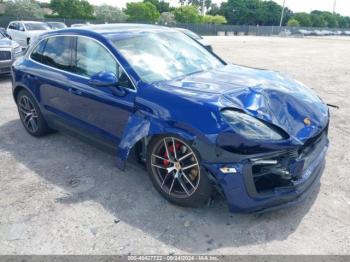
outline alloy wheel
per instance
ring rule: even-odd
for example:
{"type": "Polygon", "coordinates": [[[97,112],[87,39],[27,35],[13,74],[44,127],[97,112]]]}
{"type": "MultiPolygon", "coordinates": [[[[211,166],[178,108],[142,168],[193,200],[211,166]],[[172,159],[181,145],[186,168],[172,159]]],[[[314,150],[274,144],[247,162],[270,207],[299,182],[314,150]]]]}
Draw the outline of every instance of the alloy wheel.
{"type": "Polygon", "coordinates": [[[21,96],[18,103],[18,107],[19,111],[22,121],[25,126],[30,132],[35,133],[38,129],[38,115],[36,110],[32,102],[29,97],[28,97],[24,95],[22,96],[21,96]]]}
{"type": "Polygon", "coordinates": [[[168,194],[177,198],[188,198],[197,190],[200,179],[200,166],[197,158],[191,147],[181,140],[173,137],[166,137],[158,141],[158,142],[154,148],[151,157],[151,163],[152,171],[155,176],[157,182],[163,191],[168,194]]]}

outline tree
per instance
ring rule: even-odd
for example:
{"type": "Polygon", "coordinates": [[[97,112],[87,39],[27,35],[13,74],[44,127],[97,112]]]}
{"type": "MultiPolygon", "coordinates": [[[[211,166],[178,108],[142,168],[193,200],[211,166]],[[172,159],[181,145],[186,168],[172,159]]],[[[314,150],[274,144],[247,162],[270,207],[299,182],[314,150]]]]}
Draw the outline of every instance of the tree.
{"type": "Polygon", "coordinates": [[[310,19],[310,14],[303,12],[299,12],[301,13],[295,13],[293,17],[293,19],[297,20],[299,22],[300,26],[307,27],[308,27],[312,26],[311,17],[310,19]]]}
{"type": "Polygon", "coordinates": [[[121,22],[125,22],[127,20],[128,16],[121,10],[119,8],[104,4],[105,5],[97,6],[95,8],[95,15],[97,20],[105,22],[117,22],[117,23],[121,22]]]}
{"type": "Polygon", "coordinates": [[[290,19],[287,24],[288,27],[299,27],[300,26],[299,22],[295,19],[290,19]]]}
{"type": "Polygon", "coordinates": [[[227,22],[226,18],[224,16],[216,15],[214,16],[210,15],[205,15],[201,17],[201,22],[207,24],[226,24],[227,22]]]}
{"type": "Polygon", "coordinates": [[[212,4],[211,5],[208,12],[207,13],[207,14],[212,15],[216,15],[220,14],[220,9],[218,5],[214,3],[212,4]]]}
{"type": "Polygon", "coordinates": [[[338,27],[338,22],[336,16],[329,12],[322,12],[321,16],[323,19],[326,27],[328,27],[333,28],[338,27]]]}
{"type": "Polygon", "coordinates": [[[165,0],[144,0],[145,4],[147,2],[153,3],[152,4],[155,6],[159,13],[168,12],[170,11],[170,5],[169,3],[164,1],[165,0]]]}
{"type": "Polygon", "coordinates": [[[312,12],[311,13],[310,17],[311,21],[313,27],[323,27],[325,26],[325,22],[322,16],[316,13],[312,12]]]}
{"type": "Polygon", "coordinates": [[[90,3],[86,0],[51,0],[50,5],[50,7],[53,11],[55,13],[60,17],[64,18],[79,19],[89,19],[93,18],[93,14],[94,10],[93,6],[89,4],[90,3]]]}
{"type": "Polygon", "coordinates": [[[132,3],[127,3],[127,8],[125,9],[125,13],[129,16],[128,20],[130,21],[147,22],[155,23],[158,19],[160,16],[160,14],[156,7],[150,2],[134,2],[132,3]]]}
{"type": "Polygon", "coordinates": [[[349,17],[345,17],[338,15],[336,16],[338,25],[341,28],[348,28],[350,26],[349,21],[349,17]]]}
{"type": "Polygon", "coordinates": [[[5,11],[6,15],[14,17],[17,17],[18,19],[33,18],[37,18],[41,19],[45,16],[43,12],[38,4],[29,0],[15,0],[13,1],[6,1],[5,4],[5,11]]]}
{"type": "MultiPolygon", "coordinates": [[[[219,14],[224,15],[230,24],[247,25],[279,25],[282,10],[282,6],[279,5],[273,1],[251,0],[229,0],[221,4],[219,14]]],[[[291,18],[292,12],[286,7],[283,23],[284,24],[291,18]]]]}
{"type": "Polygon", "coordinates": [[[201,19],[200,15],[199,15],[197,7],[189,5],[187,6],[182,6],[174,10],[174,15],[177,22],[182,23],[200,23],[201,19]]]}
{"type": "Polygon", "coordinates": [[[174,14],[170,12],[162,12],[160,16],[158,22],[161,24],[168,25],[172,25],[176,24],[176,22],[174,14]]]}

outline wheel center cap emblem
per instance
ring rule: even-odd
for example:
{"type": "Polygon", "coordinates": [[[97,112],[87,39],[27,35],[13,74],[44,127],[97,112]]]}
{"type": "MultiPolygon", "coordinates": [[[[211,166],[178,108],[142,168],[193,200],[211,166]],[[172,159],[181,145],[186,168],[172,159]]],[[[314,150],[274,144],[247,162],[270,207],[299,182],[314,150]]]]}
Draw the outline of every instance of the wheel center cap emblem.
{"type": "Polygon", "coordinates": [[[176,162],[174,165],[175,169],[180,170],[181,168],[181,166],[179,162],[176,162]]]}

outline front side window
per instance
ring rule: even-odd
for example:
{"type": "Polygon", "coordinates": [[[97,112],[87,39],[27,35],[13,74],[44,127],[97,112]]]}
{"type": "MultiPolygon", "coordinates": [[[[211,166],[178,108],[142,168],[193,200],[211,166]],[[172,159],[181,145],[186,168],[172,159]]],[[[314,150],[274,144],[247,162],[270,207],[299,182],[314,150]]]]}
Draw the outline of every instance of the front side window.
{"type": "Polygon", "coordinates": [[[182,33],[178,32],[169,32],[161,31],[159,32],[143,32],[131,34],[109,36],[116,48],[121,53],[143,81],[150,83],[158,81],[170,80],[176,78],[219,67],[224,63],[221,61],[198,43],[182,33]]]}
{"type": "Polygon", "coordinates": [[[42,59],[42,63],[43,63],[49,66],[57,68],[62,70],[71,71],[72,67],[71,66],[71,43],[72,37],[66,36],[59,36],[55,37],[48,38],[45,48],[42,59]]]}
{"type": "Polygon", "coordinates": [[[104,71],[108,72],[112,72],[116,74],[118,73],[118,69],[116,60],[112,56],[102,45],[95,41],[91,39],[84,37],[77,37],[76,47],[75,70],[76,74],[77,73],[84,76],[90,77],[95,74],[104,71]]]}
{"type": "Polygon", "coordinates": [[[18,30],[18,24],[14,22],[15,23],[12,23],[9,25],[9,29],[16,30],[18,30]]]}

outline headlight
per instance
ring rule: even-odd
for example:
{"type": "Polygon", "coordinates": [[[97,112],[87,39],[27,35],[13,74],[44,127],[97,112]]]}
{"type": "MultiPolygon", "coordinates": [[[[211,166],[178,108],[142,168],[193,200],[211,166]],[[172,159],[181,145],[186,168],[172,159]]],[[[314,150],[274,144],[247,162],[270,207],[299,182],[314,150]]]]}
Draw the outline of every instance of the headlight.
{"type": "Polygon", "coordinates": [[[275,128],[271,126],[256,118],[242,112],[233,110],[223,110],[221,113],[226,122],[232,127],[234,131],[249,139],[262,140],[280,140],[285,139],[285,136],[275,128]]]}

